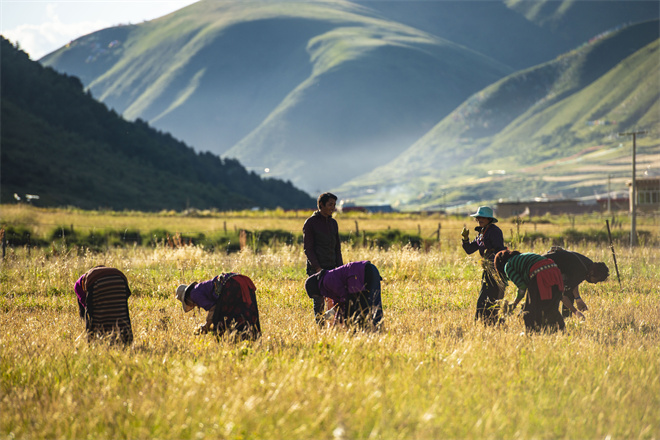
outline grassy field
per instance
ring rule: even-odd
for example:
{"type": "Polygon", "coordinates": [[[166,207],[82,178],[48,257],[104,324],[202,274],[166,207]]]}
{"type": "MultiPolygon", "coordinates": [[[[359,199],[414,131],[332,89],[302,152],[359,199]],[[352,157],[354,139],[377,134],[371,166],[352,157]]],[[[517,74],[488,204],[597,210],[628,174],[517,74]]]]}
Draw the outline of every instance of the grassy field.
{"type": "MultiPolygon", "coordinates": [[[[210,253],[197,247],[125,247],[97,253],[78,248],[8,249],[0,276],[0,438],[225,438],[229,439],[474,438],[660,438],[660,257],[656,243],[632,249],[616,245],[621,284],[617,282],[609,246],[579,243],[570,247],[610,266],[612,277],[605,283],[583,286],[582,294],[590,308],[584,322],[568,318],[566,333],[551,335],[526,335],[521,321],[513,316],[502,328],[489,328],[472,321],[481,274],[477,256],[466,256],[459,246],[458,232],[466,220],[454,217],[338,216],[341,229],[349,229],[357,219],[361,228],[422,228],[422,235],[430,235],[442,222],[442,245],[420,250],[398,245],[388,249],[344,247],[344,261],[370,259],[382,273],[385,328],[381,333],[350,333],[340,329],[319,329],[313,322],[311,302],[303,291],[304,259],[299,244],[233,253],[210,253]],[[251,277],[257,286],[263,336],[258,341],[238,343],[192,334],[204,316],[196,311],[185,315],[173,296],[177,284],[206,279],[226,271],[238,271],[251,277]],[[76,279],[96,263],[117,267],[127,274],[133,293],[129,301],[135,341],[128,349],[86,342],[72,287],[76,279]]],[[[247,213],[191,219],[164,215],[95,213],[60,210],[27,210],[18,215],[3,205],[2,223],[67,224],[107,227],[112,217],[118,226],[174,224],[194,230],[234,220],[266,229],[281,223],[297,230],[308,213],[247,213]]],[[[574,223],[576,228],[598,228],[601,219],[584,217],[574,223]]],[[[568,218],[536,227],[568,228],[575,219],[568,218]]],[[[543,252],[549,244],[536,242],[518,250],[543,252]]],[[[642,218],[643,225],[658,241],[658,226],[642,218]]],[[[501,224],[507,241],[517,226],[503,220],[501,224]]]]}
{"type": "MultiPolygon", "coordinates": [[[[155,213],[99,211],[87,211],[75,209],[58,209],[36,208],[25,204],[0,205],[0,226],[23,226],[29,228],[35,237],[46,238],[55,230],[62,227],[86,233],[97,230],[138,230],[145,234],[154,229],[162,229],[186,235],[201,233],[209,235],[218,234],[231,234],[241,229],[258,232],[265,230],[281,230],[302,236],[302,225],[311,212],[307,211],[245,211],[221,213],[208,211],[195,211],[187,214],[171,211],[155,213]]],[[[373,214],[351,212],[335,214],[341,232],[353,239],[363,231],[379,231],[396,230],[417,235],[426,240],[435,239],[442,246],[454,247],[460,245],[460,231],[465,226],[472,228],[477,225],[472,218],[465,216],[413,213],[373,214]]],[[[624,237],[624,244],[628,242],[629,220],[625,213],[611,215],[598,214],[577,216],[550,216],[527,219],[521,224],[512,219],[500,219],[499,225],[504,232],[505,240],[514,240],[523,236],[544,235],[548,237],[560,237],[569,229],[597,232],[605,232],[605,219],[610,220],[613,235],[624,237]]],[[[657,216],[638,215],[638,231],[653,237],[654,245],[660,238],[660,222],[657,216]]],[[[474,213],[477,207],[468,209],[474,213]]]]}

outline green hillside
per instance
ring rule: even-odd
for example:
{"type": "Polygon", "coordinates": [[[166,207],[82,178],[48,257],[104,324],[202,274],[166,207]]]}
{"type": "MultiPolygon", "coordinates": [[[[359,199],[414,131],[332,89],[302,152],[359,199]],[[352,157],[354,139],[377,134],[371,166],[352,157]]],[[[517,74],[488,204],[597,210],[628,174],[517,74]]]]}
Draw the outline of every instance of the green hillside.
{"type": "Polygon", "coordinates": [[[357,0],[356,2],[377,11],[389,20],[402,23],[485,54],[517,70],[521,70],[550,60],[561,54],[569,51],[603,32],[621,25],[644,21],[660,16],[660,2],[644,0],[534,0],[475,1],[453,0],[434,1],[422,0],[389,0],[385,1],[357,0]]]}
{"type": "Polygon", "coordinates": [[[312,208],[315,201],[288,182],[272,179],[263,180],[234,160],[223,160],[211,153],[198,153],[170,135],[155,130],[141,119],[131,124],[84,92],[79,78],[60,74],[29,59],[27,55],[2,38],[1,57],[2,72],[1,81],[1,199],[4,204],[13,201],[15,193],[22,197],[26,194],[39,195],[38,206],[75,206],[88,209],[107,208],[115,209],[152,210],[196,208],[241,209],[256,206],[294,208],[312,208]]]}
{"type": "Polygon", "coordinates": [[[201,1],[162,18],[134,26],[110,28],[82,37],[41,60],[43,64],[78,77],[93,95],[129,119],[139,118],[186,141],[199,151],[208,151],[236,158],[249,167],[269,168],[274,176],[281,176],[312,192],[337,185],[371,167],[386,163],[427,131],[469,95],[513,70],[482,54],[393,21],[382,19],[370,9],[344,1],[311,2],[250,0],[239,2],[201,1]],[[341,167],[317,169],[316,161],[329,155],[341,167]]]}
{"type": "Polygon", "coordinates": [[[503,0],[507,7],[518,12],[533,23],[566,41],[586,41],[608,29],[619,27],[624,25],[648,20],[660,17],[660,2],[645,0],[588,0],[537,0],[533,1],[521,0],[503,0]]]}
{"type": "MultiPolygon", "coordinates": [[[[354,2],[335,0],[316,2],[257,0],[233,1],[202,0],[169,15],[137,25],[112,27],[87,35],[43,58],[41,63],[79,78],[93,95],[129,120],[142,119],[155,128],[171,133],[196,149],[238,159],[249,169],[269,169],[272,176],[283,178],[313,194],[341,185],[395,159],[475,93],[523,68],[528,70],[574,48],[610,28],[659,16],[654,2],[624,1],[565,1],[559,2],[394,0],[354,2]]],[[[546,99],[546,85],[513,96],[513,106],[486,118],[491,131],[494,124],[507,124],[508,115],[521,116],[529,106],[529,100],[546,99]]],[[[593,80],[579,73],[592,68],[575,64],[574,72],[564,72],[564,86],[573,91],[593,80]],[[572,85],[571,75],[582,78],[583,84],[572,85]]],[[[560,82],[552,72],[541,71],[556,93],[562,93],[560,82]]],[[[459,161],[471,152],[463,145],[444,158],[459,161]]],[[[621,55],[621,50],[602,54],[605,63],[621,55]]],[[[487,134],[471,133],[468,139],[480,139],[487,134]]],[[[413,163],[409,170],[417,178],[417,166],[413,163]]],[[[442,167],[452,166],[453,161],[441,160],[442,167]]]]}
{"type": "Polygon", "coordinates": [[[463,201],[539,197],[543,194],[582,196],[604,190],[610,174],[623,190],[629,175],[629,148],[623,148],[628,139],[617,139],[616,133],[633,129],[649,129],[650,135],[640,142],[640,154],[648,160],[657,161],[659,155],[658,132],[660,121],[658,70],[660,63],[658,48],[658,20],[623,28],[547,63],[512,75],[475,94],[390,164],[346,184],[336,191],[351,197],[370,202],[385,201],[414,207],[435,206],[463,201]]]}
{"type": "Polygon", "coordinates": [[[225,154],[251,164],[261,159],[269,163],[284,163],[288,174],[295,175],[294,182],[300,182],[305,187],[316,184],[336,185],[373,167],[385,163],[398,155],[402,146],[414,142],[430,126],[433,119],[447,113],[463,99],[464,93],[479,84],[485,84],[498,78],[500,74],[495,63],[485,64],[482,58],[449,44],[409,37],[385,37],[380,33],[358,28],[347,30],[334,30],[312,40],[308,49],[314,62],[313,73],[278,106],[261,125],[225,154]],[[319,170],[315,164],[324,158],[339,166],[319,170]],[[351,50],[345,51],[346,40],[351,42],[351,50]]]}

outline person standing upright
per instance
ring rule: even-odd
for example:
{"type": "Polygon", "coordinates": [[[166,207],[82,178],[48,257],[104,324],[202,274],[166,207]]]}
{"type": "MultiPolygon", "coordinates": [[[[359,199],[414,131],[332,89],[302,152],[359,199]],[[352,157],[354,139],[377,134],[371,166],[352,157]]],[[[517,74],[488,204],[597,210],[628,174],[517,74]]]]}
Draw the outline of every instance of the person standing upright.
{"type": "MultiPolygon", "coordinates": [[[[328,270],[336,268],[343,265],[343,261],[337,223],[332,216],[336,208],[337,195],[327,192],[320,195],[317,200],[317,209],[305,222],[303,226],[303,235],[304,251],[307,261],[306,274],[310,276],[319,272],[323,269],[328,270]]],[[[314,304],[314,311],[317,321],[321,320],[325,305],[322,298],[313,298],[314,304]]],[[[332,308],[332,304],[328,304],[328,308],[332,308]]]]}
{"type": "Polygon", "coordinates": [[[503,234],[500,228],[495,224],[498,220],[494,217],[492,207],[480,206],[475,214],[471,214],[480,225],[474,229],[479,233],[473,241],[469,241],[469,230],[464,227],[462,231],[462,247],[467,254],[472,254],[478,250],[482,258],[482,265],[483,269],[481,286],[476,308],[475,320],[483,319],[485,324],[493,324],[497,322],[498,316],[497,301],[503,297],[504,292],[497,280],[493,262],[496,253],[505,249],[503,234]]]}

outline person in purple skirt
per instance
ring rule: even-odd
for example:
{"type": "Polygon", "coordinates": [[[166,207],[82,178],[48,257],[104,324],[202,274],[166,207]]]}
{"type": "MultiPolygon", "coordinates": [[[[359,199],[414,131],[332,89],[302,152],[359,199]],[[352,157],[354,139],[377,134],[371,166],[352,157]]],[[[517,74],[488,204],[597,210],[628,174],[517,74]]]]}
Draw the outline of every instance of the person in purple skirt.
{"type": "Polygon", "coordinates": [[[362,328],[379,328],[383,319],[383,311],[381,295],[381,277],[377,267],[369,261],[350,262],[331,270],[321,270],[306,279],[305,286],[306,292],[312,299],[321,298],[329,298],[333,300],[335,313],[334,318],[335,323],[341,322],[350,326],[356,325],[362,328]]]}

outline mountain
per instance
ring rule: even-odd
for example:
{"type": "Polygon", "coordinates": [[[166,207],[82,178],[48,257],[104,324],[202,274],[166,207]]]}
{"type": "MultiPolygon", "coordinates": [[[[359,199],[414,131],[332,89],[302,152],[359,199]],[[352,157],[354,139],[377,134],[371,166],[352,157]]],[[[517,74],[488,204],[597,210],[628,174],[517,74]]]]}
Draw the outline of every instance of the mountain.
{"type": "Polygon", "coordinates": [[[200,1],[170,15],[138,25],[109,28],[78,39],[40,60],[45,65],[78,77],[93,95],[130,120],[140,118],[183,139],[197,149],[236,158],[254,169],[269,168],[273,175],[286,177],[310,192],[329,188],[393,158],[469,95],[513,70],[484,55],[404,25],[378,18],[367,8],[344,1],[312,2],[245,1],[200,1]],[[325,157],[336,166],[317,166],[325,157]]]}
{"type": "Polygon", "coordinates": [[[272,176],[288,179],[312,194],[335,187],[393,160],[474,93],[515,72],[550,60],[613,26],[657,16],[657,2],[605,1],[518,2],[514,1],[274,1],[270,0],[220,1],[203,0],[164,17],[137,25],[112,27],[84,36],[40,60],[43,64],[79,78],[89,92],[129,120],[140,119],[187,142],[196,149],[238,159],[250,169],[269,169],[272,176]]]}
{"type": "MultiPolygon", "coordinates": [[[[566,38],[528,19],[523,12],[510,7],[504,1],[457,1],[401,0],[379,1],[368,0],[355,2],[372,9],[385,19],[404,24],[487,55],[515,70],[520,70],[549,60],[573,48],[596,33],[566,38]]],[[[597,22],[601,30],[607,29],[602,22],[597,22]]],[[[645,19],[642,15],[637,21],[645,19]]],[[[638,7],[635,12],[642,9],[638,7]]]]}
{"type": "Polygon", "coordinates": [[[526,19],[544,29],[548,30],[554,35],[567,42],[576,41],[586,41],[601,33],[608,30],[633,23],[642,22],[660,17],[660,2],[644,0],[592,0],[586,1],[564,0],[537,0],[533,1],[523,0],[504,0],[507,7],[523,15],[526,19]]]}
{"type": "Polygon", "coordinates": [[[620,184],[629,178],[629,149],[623,147],[625,140],[615,137],[619,131],[648,130],[650,134],[640,145],[640,155],[657,166],[660,155],[657,132],[660,127],[660,85],[658,79],[660,56],[658,49],[658,19],[606,33],[589,43],[554,60],[508,76],[472,96],[392,162],[345,184],[337,190],[344,196],[370,201],[398,202],[409,207],[429,207],[470,200],[492,200],[500,198],[528,198],[560,193],[572,196],[584,196],[605,188],[609,175],[614,175],[620,184]]]}
{"type": "Polygon", "coordinates": [[[235,160],[222,159],[209,153],[198,153],[170,135],[153,129],[145,121],[128,122],[84,92],[79,78],[58,73],[37,63],[2,37],[0,50],[2,70],[0,87],[2,91],[1,110],[2,130],[0,134],[1,154],[1,200],[6,203],[14,199],[14,195],[36,194],[40,197],[37,203],[42,206],[74,206],[87,209],[108,208],[119,210],[127,209],[148,211],[170,209],[180,210],[190,207],[202,209],[241,209],[254,207],[314,208],[314,200],[288,182],[275,179],[262,179],[254,173],[249,172],[235,160]]]}
{"type": "Polygon", "coordinates": [[[644,0],[537,0],[471,1],[397,0],[379,1],[369,0],[363,1],[357,0],[356,3],[369,7],[386,19],[404,24],[484,54],[516,70],[521,70],[550,60],[577,47],[604,32],[627,25],[660,17],[660,2],[644,0]]]}

